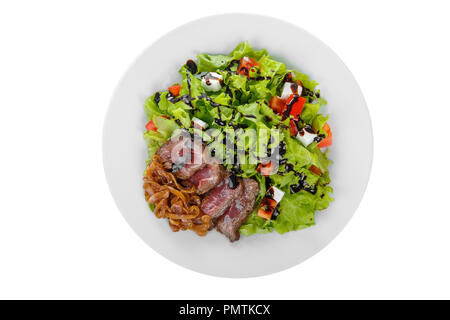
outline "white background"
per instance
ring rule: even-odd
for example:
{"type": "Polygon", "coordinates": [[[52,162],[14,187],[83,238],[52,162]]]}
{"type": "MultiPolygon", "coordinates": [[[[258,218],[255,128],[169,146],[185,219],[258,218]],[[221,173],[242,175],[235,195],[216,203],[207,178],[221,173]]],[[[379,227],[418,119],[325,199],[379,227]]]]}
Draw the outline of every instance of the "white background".
{"type": "Polygon", "coordinates": [[[370,298],[450,298],[450,227],[448,153],[448,122],[450,106],[446,97],[450,83],[449,5],[447,1],[210,1],[129,1],[4,1],[0,2],[0,140],[0,298],[46,298],[257,299],[370,298]],[[107,188],[102,167],[101,138],[104,116],[112,93],[121,76],[137,55],[152,42],[176,26],[203,16],[226,12],[241,12],[267,14],[292,22],[318,36],[340,56],[356,77],[367,100],[374,126],[375,152],[372,174],[366,194],[355,216],[345,229],[328,247],[301,265],[271,276],[249,279],[221,279],[191,272],[164,259],[143,243],[127,225],[115,206],[107,188]]]}

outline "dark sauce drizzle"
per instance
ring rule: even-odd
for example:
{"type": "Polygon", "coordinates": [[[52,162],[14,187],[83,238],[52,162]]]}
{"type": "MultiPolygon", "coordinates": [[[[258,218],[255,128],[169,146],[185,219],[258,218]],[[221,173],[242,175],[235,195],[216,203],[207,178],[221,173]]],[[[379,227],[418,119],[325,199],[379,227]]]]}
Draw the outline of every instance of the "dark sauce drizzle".
{"type": "Polygon", "coordinates": [[[292,80],[292,74],[293,73],[290,72],[286,73],[283,79],[283,82],[291,82],[292,80]]]}
{"type": "Polygon", "coordinates": [[[215,123],[221,126],[225,126],[227,124],[226,121],[223,120],[219,118],[215,118],[217,119],[214,119],[215,123]]]}
{"type": "MultiPolygon", "coordinates": [[[[316,194],[317,190],[317,185],[312,186],[306,183],[306,176],[305,174],[296,172],[296,175],[300,178],[297,184],[294,184],[290,186],[290,193],[292,194],[297,193],[302,190],[304,190],[312,194],[316,194]]],[[[294,171],[292,168],[291,171],[294,171]]]]}
{"type": "Polygon", "coordinates": [[[322,141],[325,137],[325,135],[323,134],[319,134],[318,136],[314,138],[314,142],[318,143],[322,141]]]}
{"type": "Polygon", "coordinates": [[[226,86],[226,90],[225,91],[227,95],[228,93],[228,95],[232,100],[233,98],[233,93],[230,87],[228,86],[226,86]]]}
{"type": "Polygon", "coordinates": [[[249,80],[260,81],[266,80],[270,80],[273,78],[270,76],[260,76],[256,77],[249,77],[249,80]]]}
{"type": "Polygon", "coordinates": [[[287,107],[285,111],[283,113],[284,118],[288,118],[295,103],[298,101],[299,97],[299,96],[295,94],[292,99],[287,105],[287,107]]]}
{"type": "Polygon", "coordinates": [[[238,179],[237,175],[235,171],[232,171],[230,175],[226,180],[226,183],[229,188],[234,189],[238,186],[238,179]]]}
{"type": "Polygon", "coordinates": [[[279,203],[278,203],[273,212],[271,218],[271,220],[276,220],[277,218],[280,214],[279,207],[279,203]]]}
{"type": "Polygon", "coordinates": [[[158,105],[160,101],[160,92],[156,92],[155,96],[154,97],[154,102],[158,105]]]}
{"type": "Polygon", "coordinates": [[[196,74],[198,70],[196,63],[192,60],[188,60],[187,59],[186,66],[189,72],[193,73],[191,74],[196,74]]]}
{"type": "Polygon", "coordinates": [[[226,69],[226,70],[231,72],[231,69],[235,66],[233,65],[237,65],[237,68],[239,68],[240,62],[240,60],[232,60],[229,65],[226,69]]]}

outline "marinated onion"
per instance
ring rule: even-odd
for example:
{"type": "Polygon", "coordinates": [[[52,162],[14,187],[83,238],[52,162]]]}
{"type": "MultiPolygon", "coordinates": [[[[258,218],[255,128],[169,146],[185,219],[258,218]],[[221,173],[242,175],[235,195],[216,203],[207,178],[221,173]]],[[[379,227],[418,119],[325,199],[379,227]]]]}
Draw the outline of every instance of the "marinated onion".
{"type": "Polygon", "coordinates": [[[200,236],[205,236],[210,226],[210,216],[202,214],[200,209],[201,199],[196,193],[195,187],[187,188],[180,185],[173,174],[164,169],[161,158],[155,155],[147,167],[143,178],[144,182],[145,200],[155,206],[154,212],[157,218],[167,218],[172,231],[176,232],[180,230],[192,230],[200,236]]]}

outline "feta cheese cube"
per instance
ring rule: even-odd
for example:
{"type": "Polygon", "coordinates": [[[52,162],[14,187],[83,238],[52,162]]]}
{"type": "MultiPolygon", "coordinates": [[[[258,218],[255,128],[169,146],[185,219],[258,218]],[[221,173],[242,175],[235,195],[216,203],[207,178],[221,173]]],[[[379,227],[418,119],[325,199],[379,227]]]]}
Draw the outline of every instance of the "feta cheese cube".
{"type": "Polygon", "coordinates": [[[273,198],[278,204],[281,201],[285,193],[281,190],[273,186],[270,188],[273,189],[273,198]]]}
{"type": "Polygon", "coordinates": [[[258,210],[258,216],[268,220],[271,220],[273,214],[275,210],[275,209],[284,196],[284,192],[274,186],[271,186],[267,191],[265,196],[262,201],[258,210]]]}
{"type": "Polygon", "coordinates": [[[297,95],[301,96],[302,92],[302,87],[296,83],[290,82],[286,82],[283,87],[282,93],[281,95],[281,99],[286,100],[293,94],[297,94],[297,95]]]}
{"type": "Polygon", "coordinates": [[[222,83],[223,78],[220,74],[213,72],[207,72],[202,78],[201,82],[202,86],[205,90],[214,92],[219,91],[222,87],[221,83],[222,83]]]}
{"type": "Polygon", "coordinates": [[[317,136],[311,129],[303,128],[301,129],[300,129],[296,137],[302,144],[306,147],[312,143],[317,136]]]}

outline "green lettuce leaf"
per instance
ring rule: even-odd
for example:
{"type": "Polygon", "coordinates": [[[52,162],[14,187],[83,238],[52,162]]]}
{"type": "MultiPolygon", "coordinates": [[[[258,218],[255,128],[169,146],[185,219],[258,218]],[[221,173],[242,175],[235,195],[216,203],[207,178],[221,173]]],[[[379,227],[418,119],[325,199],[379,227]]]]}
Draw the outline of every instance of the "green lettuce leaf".
{"type": "Polygon", "coordinates": [[[230,54],[230,58],[231,56],[233,60],[240,60],[243,56],[255,58],[257,60],[261,59],[263,56],[267,55],[267,51],[264,49],[257,51],[254,50],[247,41],[239,44],[236,47],[230,54]]]}
{"type": "Polygon", "coordinates": [[[268,76],[272,77],[276,74],[284,73],[286,69],[286,66],[281,62],[274,60],[268,55],[263,55],[258,61],[258,62],[261,66],[260,72],[262,77],[263,76],[268,76]]]}
{"type": "Polygon", "coordinates": [[[200,54],[196,56],[198,60],[197,66],[199,71],[202,72],[209,72],[216,71],[219,69],[225,69],[230,63],[233,59],[232,57],[224,55],[219,55],[200,54]]]}
{"type": "Polygon", "coordinates": [[[158,93],[153,94],[151,97],[147,98],[144,104],[144,110],[148,120],[150,121],[152,119],[153,115],[159,115],[163,114],[163,113],[158,106],[155,101],[155,96],[160,93],[156,92],[158,93]]]}

